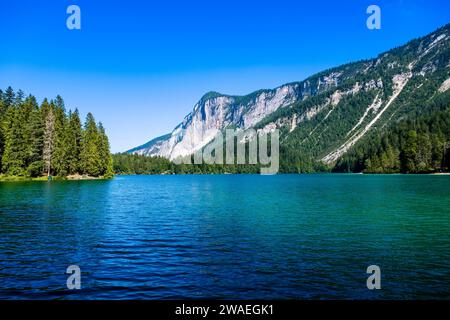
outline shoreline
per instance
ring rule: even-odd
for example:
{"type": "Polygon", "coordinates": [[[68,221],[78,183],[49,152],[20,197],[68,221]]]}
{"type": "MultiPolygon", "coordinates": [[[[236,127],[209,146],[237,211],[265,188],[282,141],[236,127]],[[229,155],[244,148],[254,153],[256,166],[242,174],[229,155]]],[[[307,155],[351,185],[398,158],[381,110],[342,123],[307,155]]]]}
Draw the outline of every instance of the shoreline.
{"type": "MultiPolygon", "coordinates": [[[[327,174],[360,175],[442,175],[447,176],[445,175],[450,175],[450,172],[434,173],[403,173],[399,172],[391,173],[374,173],[352,172],[322,172],[318,172],[298,173],[292,173],[286,172],[274,174],[275,175],[304,175],[323,174],[327,174]]],[[[142,174],[130,173],[116,173],[115,176],[162,176],[167,175],[169,176],[174,175],[178,175],[182,176],[187,175],[262,175],[259,173],[146,173],[142,174]]]]}
{"type": "Polygon", "coordinates": [[[49,180],[48,176],[34,177],[18,176],[0,175],[0,182],[36,182],[59,181],[78,181],[101,180],[111,180],[114,176],[110,178],[102,177],[95,177],[87,175],[72,175],[64,177],[53,176],[49,180]]]}
{"type": "MultiPolygon", "coordinates": [[[[110,177],[97,177],[86,175],[72,175],[64,177],[53,176],[49,181],[48,176],[36,177],[12,176],[0,175],[0,182],[35,182],[58,181],[81,181],[104,180],[110,180],[117,176],[164,176],[168,175],[170,176],[175,175],[179,176],[196,175],[261,175],[258,173],[187,173],[179,174],[173,173],[169,174],[167,173],[145,174],[120,173],[110,177]]],[[[279,173],[275,175],[303,175],[326,174],[360,175],[404,175],[409,176],[414,175],[427,176],[425,175],[444,176],[450,176],[450,172],[430,173],[365,173],[343,172],[312,172],[310,173],[279,173]]]]}

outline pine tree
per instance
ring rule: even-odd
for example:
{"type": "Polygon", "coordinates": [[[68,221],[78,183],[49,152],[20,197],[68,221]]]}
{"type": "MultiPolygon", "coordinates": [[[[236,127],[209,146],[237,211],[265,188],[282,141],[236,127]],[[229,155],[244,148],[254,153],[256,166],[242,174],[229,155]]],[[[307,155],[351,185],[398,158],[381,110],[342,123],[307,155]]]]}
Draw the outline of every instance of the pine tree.
{"type": "Polygon", "coordinates": [[[113,173],[113,163],[112,158],[110,152],[110,147],[108,138],[105,132],[105,130],[101,122],[100,122],[98,126],[99,137],[98,140],[98,148],[101,161],[101,175],[105,176],[106,177],[112,177],[113,173]]]}
{"type": "Polygon", "coordinates": [[[79,116],[77,108],[74,113],[70,112],[69,115],[69,121],[66,132],[66,138],[65,143],[67,147],[67,156],[68,170],[69,174],[74,174],[80,172],[80,161],[82,137],[83,135],[81,122],[79,116]]]}
{"type": "Polygon", "coordinates": [[[22,90],[18,90],[16,94],[15,93],[14,103],[12,103],[16,106],[20,106],[23,102],[24,98],[24,92],[22,90]]]}
{"type": "Polygon", "coordinates": [[[67,155],[68,151],[68,147],[66,143],[67,139],[67,120],[65,112],[64,102],[60,96],[58,96],[54,102],[55,117],[54,138],[54,147],[52,163],[53,168],[57,176],[65,176],[68,174],[69,168],[67,155]]]}
{"type": "Polygon", "coordinates": [[[10,175],[22,176],[26,175],[25,168],[26,164],[27,146],[24,137],[24,132],[25,130],[21,115],[19,111],[20,109],[15,106],[14,107],[10,107],[7,113],[5,123],[5,147],[2,162],[3,171],[10,175]]]}
{"type": "Polygon", "coordinates": [[[401,158],[402,172],[409,173],[413,173],[417,171],[416,165],[417,151],[418,146],[417,145],[417,132],[414,130],[410,130],[406,138],[405,145],[402,151],[401,158]]]}
{"type": "Polygon", "coordinates": [[[31,152],[31,142],[33,134],[31,124],[31,118],[33,111],[39,107],[34,96],[30,95],[24,100],[19,109],[18,114],[21,122],[22,132],[22,138],[26,149],[26,153],[25,164],[28,165],[31,152]]]}
{"type": "Polygon", "coordinates": [[[98,142],[99,136],[97,126],[94,118],[92,114],[88,113],[85,124],[85,129],[84,129],[82,146],[81,159],[81,168],[83,173],[88,175],[95,176],[99,176],[101,173],[101,165],[102,165],[98,148],[99,143],[98,142]]]}
{"type": "Polygon", "coordinates": [[[432,147],[430,138],[428,134],[420,134],[417,138],[417,144],[418,148],[416,157],[416,161],[417,171],[420,172],[425,172],[431,170],[432,154],[432,147]]]}
{"type": "Polygon", "coordinates": [[[44,98],[43,102],[41,103],[41,107],[40,107],[44,122],[47,117],[49,111],[51,107],[49,102],[48,102],[47,98],[44,98]]]}
{"type": "Polygon", "coordinates": [[[12,124],[13,117],[10,110],[14,103],[15,98],[15,94],[12,88],[8,87],[2,95],[2,105],[0,111],[0,121],[1,119],[0,126],[1,126],[0,133],[0,166],[1,164],[0,172],[5,172],[5,165],[3,164],[4,160],[4,155],[6,146],[7,134],[9,134],[12,124]]]}
{"type": "Polygon", "coordinates": [[[0,173],[2,172],[1,167],[2,169],[2,161],[4,146],[4,138],[3,125],[4,116],[6,112],[6,107],[4,103],[4,95],[2,90],[0,90],[0,173]]]}
{"type": "Polygon", "coordinates": [[[443,143],[443,152],[442,165],[442,169],[449,171],[450,169],[450,141],[443,143]]]}
{"type": "Polygon", "coordinates": [[[2,121],[2,117],[3,117],[6,111],[6,106],[4,102],[4,94],[2,90],[0,88],[0,122],[2,121]]]}
{"type": "Polygon", "coordinates": [[[37,103],[33,107],[30,116],[29,125],[30,137],[28,161],[27,160],[28,165],[27,170],[29,175],[33,177],[38,176],[42,174],[44,170],[43,154],[44,142],[44,119],[42,111],[42,108],[38,108],[37,103]]]}
{"type": "Polygon", "coordinates": [[[13,105],[15,100],[15,94],[12,88],[10,87],[8,87],[5,92],[4,95],[4,104],[6,108],[7,108],[13,105]]]}
{"type": "MultiPolygon", "coordinates": [[[[4,152],[2,160],[2,166],[3,170],[10,175],[14,175],[21,176],[26,175],[27,159],[29,152],[30,132],[28,124],[29,118],[34,105],[36,104],[34,96],[27,97],[24,101],[24,94],[20,89],[15,96],[13,104],[9,105],[4,126],[4,152]]],[[[7,90],[9,96],[8,100],[12,100],[13,95],[12,90],[7,90]]]]}

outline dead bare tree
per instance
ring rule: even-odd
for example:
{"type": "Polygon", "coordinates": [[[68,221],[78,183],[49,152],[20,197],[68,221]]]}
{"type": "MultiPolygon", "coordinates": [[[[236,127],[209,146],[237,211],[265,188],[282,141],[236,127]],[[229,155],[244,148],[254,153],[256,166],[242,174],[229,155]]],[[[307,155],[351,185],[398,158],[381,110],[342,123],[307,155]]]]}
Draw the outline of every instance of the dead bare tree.
{"type": "Polygon", "coordinates": [[[43,157],[45,169],[49,178],[51,171],[52,156],[54,148],[53,144],[54,140],[55,122],[55,116],[52,108],[50,108],[46,117],[45,122],[44,142],[43,157]]]}

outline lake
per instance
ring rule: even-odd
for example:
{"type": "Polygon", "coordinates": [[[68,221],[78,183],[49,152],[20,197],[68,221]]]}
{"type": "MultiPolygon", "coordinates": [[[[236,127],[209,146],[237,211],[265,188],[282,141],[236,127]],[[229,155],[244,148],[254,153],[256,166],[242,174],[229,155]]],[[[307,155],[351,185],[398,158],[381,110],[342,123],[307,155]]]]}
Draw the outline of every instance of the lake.
{"type": "Polygon", "coordinates": [[[71,181],[0,183],[0,299],[161,299],[193,298],[228,299],[401,299],[450,298],[450,176],[406,175],[316,174],[263,176],[254,175],[119,176],[109,181],[71,181]],[[375,264],[381,268],[381,290],[368,290],[366,268],[375,264]],[[78,265],[81,270],[81,290],[67,290],[68,265],[78,265]]]}

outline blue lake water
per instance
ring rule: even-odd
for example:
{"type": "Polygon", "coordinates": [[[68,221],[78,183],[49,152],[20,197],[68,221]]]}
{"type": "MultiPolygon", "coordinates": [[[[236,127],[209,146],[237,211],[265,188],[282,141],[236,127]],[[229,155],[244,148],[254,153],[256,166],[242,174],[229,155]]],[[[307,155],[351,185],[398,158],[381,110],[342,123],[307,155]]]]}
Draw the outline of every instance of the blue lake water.
{"type": "Polygon", "coordinates": [[[297,299],[395,299],[450,298],[450,176],[388,175],[327,175],[280,175],[274,176],[240,175],[132,176],[121,176],[109,181],[89,181],[0,183],[0,299],[126,299],[229,298],[244,299],[266,298],[297,299]],[[81,290],[67,290],[65,268],[74,264],[81,268],[81,290]],[[381,290],[368,290],[366,286],[366,267],[377,264],[381,269],[381,290]]]}

